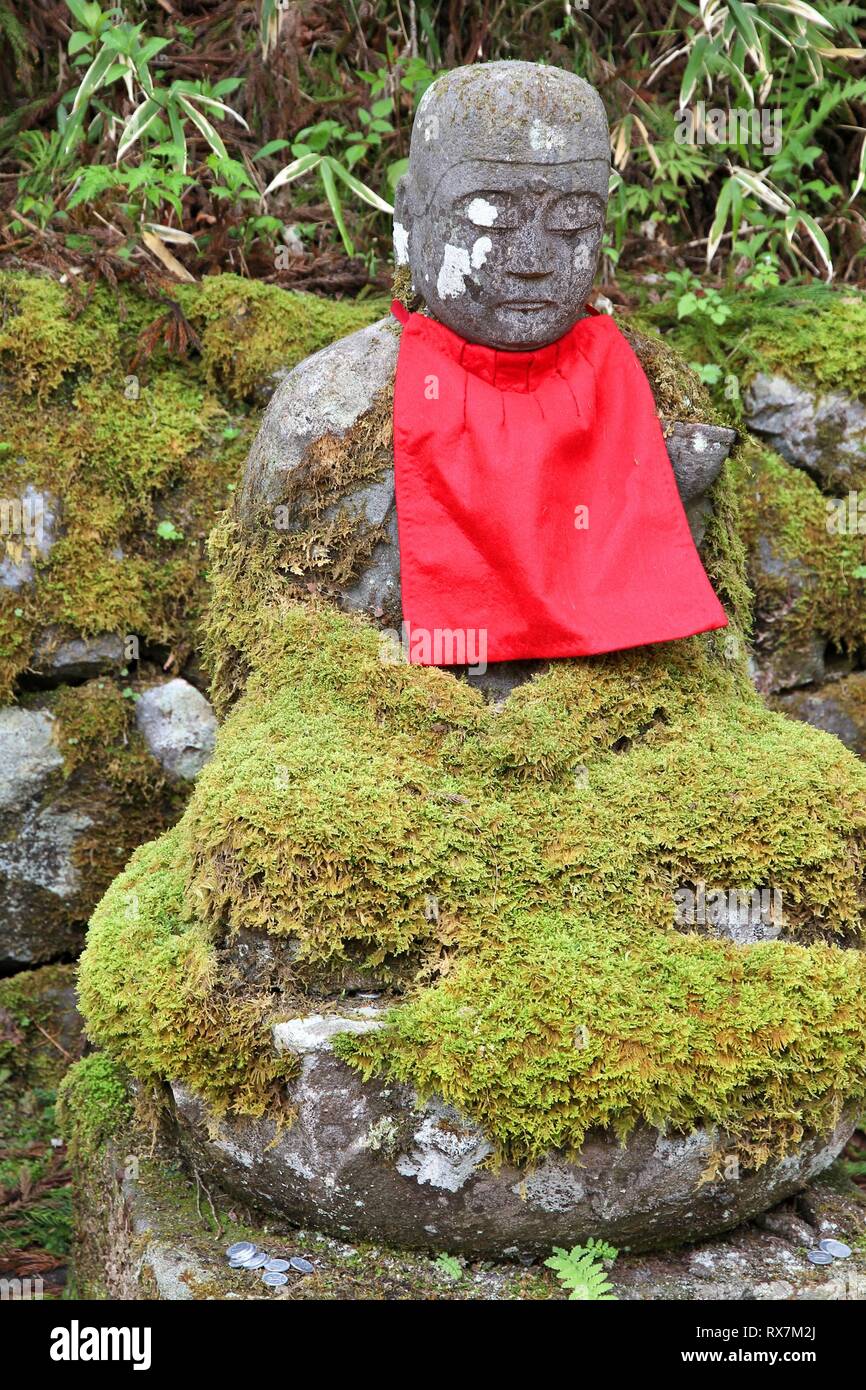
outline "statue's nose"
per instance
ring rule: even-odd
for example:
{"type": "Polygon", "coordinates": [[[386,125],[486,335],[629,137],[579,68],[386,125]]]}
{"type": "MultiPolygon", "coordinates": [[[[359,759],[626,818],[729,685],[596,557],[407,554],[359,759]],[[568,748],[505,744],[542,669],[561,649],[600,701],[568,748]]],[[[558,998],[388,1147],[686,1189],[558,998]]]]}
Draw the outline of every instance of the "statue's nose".
{"type": "Polygon", "coordinates": [[[540,280],[552,275],[553,269],[548,255],[543,232],[536,219],[532,218],[519,228],[514,237],[510,239],[505,258],[505,269],[511,275],[528,280],[540,280]]]}

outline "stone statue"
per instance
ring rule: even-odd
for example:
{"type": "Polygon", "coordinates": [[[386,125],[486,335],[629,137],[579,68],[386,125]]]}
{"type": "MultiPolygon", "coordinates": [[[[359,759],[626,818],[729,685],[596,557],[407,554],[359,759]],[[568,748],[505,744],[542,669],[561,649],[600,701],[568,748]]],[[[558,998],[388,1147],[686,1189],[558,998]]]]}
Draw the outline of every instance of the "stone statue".
{"type": "MultiPolygon", "coordinates": [[[[608,191],[609,137],[605,111],[596,90],[573,73],[523,62],[499,62],[454,70],[435,81],[421,100],[413,127],[408,171],[397,186],[394,225],[395,260],[410,271],[412,288],[429,313],[466,340],[505,350],[532,350],[560,339],[584,315],[598,266],[608,191]]],[[[397,324],[389,317],[356,332],[306,359],[285,378],[268,410],[248,463],[240,500],[241,515],[251,524],[268,524],[268,514],[285,499],[287,478],[321,437],[346,437],[393,382],[399,346],[397,324]]],[[[383,534],[363,567],[337,597],[344,608],[364,611],[390,629],[401,629],[400,563],[392,461],[373,481],[349,489],[331,505],[346,508],[383,534]]],[[[664,419],[668,451],[695,539],[699,543],[710,507],[708,494],[733,443],[735,431],[709,424],[664,419]]],[[[541,661],[501,662],[468,679],[499,698],[543,667],[541,661]]]]}
{"type": "MultiPolygon", "coordinates": [[[[233,510],[214,535],[208,647],[216,705],[226,719],[179,827],[140,851],[94,915],[80,979],[89,1032],[137,1075],[171,1083],[178,1140],[198,1170],[247,1201],[337,1235],[478,1255],[536,1255],[595,1235],[640,1250],[729,1229],[792,1193],[839,1154],[866,1092],[862,883],[863,769],[841,744],[767,710],[750,684],[738,616],[749,602],[730,510],[708,496],[734,437],[701,421],[691,385],[670,389],[678,358],[639,383],[658,455],[666,463],[651,404],[659,409],[680,494],[733,626],[584,659],[490,663],[481,692],[437,668],[386,663],[376,629],[400,629],[402,612],[393,446],[399,323],[390,317],[312,356],[286,375],[268,407],[233,510]]],[[[429,310],[406,327],[477,345],[476,356],[548,350],[581,327],[600,249],[607,185],[607,128],[599,96],[575,75],[516,61],[459,69],[438,78],[420,103],[394,221],[401,296],[429,310]]],[[[676,508],[679,536],[696,559],[666,467],[658,507],[676,508]]]]}

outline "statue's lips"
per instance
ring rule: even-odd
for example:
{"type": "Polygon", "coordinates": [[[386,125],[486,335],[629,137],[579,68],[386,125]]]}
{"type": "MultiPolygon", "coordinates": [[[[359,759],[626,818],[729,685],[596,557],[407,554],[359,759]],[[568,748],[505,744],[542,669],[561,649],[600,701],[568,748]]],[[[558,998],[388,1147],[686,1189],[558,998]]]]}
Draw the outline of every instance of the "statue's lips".
{"type": "Polygon", "coordinates": [[[515,309],[522,311],[535,311],[545,309],[552,306],[555,301],[548,299],[517,299],[513,300],[500,301],[498,308],[515,309]]]}

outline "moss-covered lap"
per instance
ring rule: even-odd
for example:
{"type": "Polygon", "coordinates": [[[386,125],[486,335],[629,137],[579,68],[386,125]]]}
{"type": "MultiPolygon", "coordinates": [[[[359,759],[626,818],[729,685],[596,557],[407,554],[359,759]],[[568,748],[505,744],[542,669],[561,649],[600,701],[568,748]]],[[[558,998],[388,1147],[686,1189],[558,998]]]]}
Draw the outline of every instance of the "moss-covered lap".
{"type": "MultiPolygon", "coordinates": [[[[29,666],[37,635],[47,627],[69,635],[107,632],[136,635],[141,645],[169,648],[182,662],[193,648],[205,598],[204,541],[213,521],[227,502],[258,417],[249,407],[270,374],[381,314],[381,305],[330,302],[227,276],[214,277],[199,286],[167,287],[164,300],[103,286],[79,298],[51,279],[0,271],[0,470],[3,499],[21,498],[29,487],[59,504],[59,534],[48,556],[36,559],[36,582],[13,590],[0,588],[0,699],[7,698],[17,676],[29,666]],[[176,347],[186,337],[187,356],[167,350],[166,337],[176,347]]],[[[7,533],[1,539],[9,559],[20,560],[21,538],[7,533]]]]}
{"type": "MultiPolygon", "coordinates": [[[[440,1094],[483,1123],[504,1154],[531,1159],[551,1146],[576,1151],[592,1126],[611,1125],[623,1134],[641,1120],[678,1129],[718,1120],[751,1164],[790,1150],[805,1131],[831,1129],[844,1101],[866,1097],[866,956],[861,949],[866,770],[834,739],[766,710],[750,687],[745,666],[748,595],[736,518],[737,490],[728,476],[718,483],[704,559],[735,624],[724,634],[555,666],[495,707],[447,672],[394,663],[373,623],[339,613],[328,600],[334,572],[358,538],[306,569],[298,533],[242,532],[227,518],[213,538],[214,598],[209,639],[225,721],[217,747],[176,830],[138,852],[95,913],[81,971],[83,1005],[93,1037],[147,1081],[180,1076],[219,1109],[257,1110],[276,1103],[287,1059],[272,1053],[269,1023],[311,1009],[301,996],[311,972],[363,964],[389,985],[395,1004],[382,1031],[338,1038],[340,1054],[366,1074],[383,1072],[440,1094]],[[784,939],[742,947],[674,924],[673,892],[698,881],[726,889],[778,888],[783,893],[784,939]],[[295,943],[293,996],[244,987],[231,962],[231,935],[242,927],[295,943]]],[[[355,466],[367,471],[371,455],[362,448],[355,466]]]]}
{"type": "Polygon", "coordinates": [[[297,605],[275,620],[273,659],[225,723],[218,756],[202,775],[185,818],[170,836],[140,851],[95,914],[82,967],[82,1000],[92,1034],[141,1076],[181,1075],[217,1103],[247,1108],[284,1063],[271,1055],[266,1021],[281,1007],[220,976],[218,945],[226,927],[253,926],[296,938],[304,961],[359,958],[384,965],[409,990],[384,1032],[344,1040],[342,1053],[364,1070],[383,1069],[443,1094],[483,1121],[507,1152],[528,1157],[551,1145],[577,1148],[591,1125],[610,1122],[624,1132],[640,1118],[684,1127],[702,1118],[719,1119],[753,1158],[783,1151],[807,1128],[829,1128],[843,1098],[866,1094],[866,955],[830,942],[858,940],[866,775],[837,741],[767,711],[710,658],[707,641],[561,667],[514,693],[498,715],[447,674],[380,663],[376,632],[328,609],[297,605]],[[702,880],[728,886],[784,885],[790,940],[741,948],[672,927],[672,894],[677,884],[702,880]]]}

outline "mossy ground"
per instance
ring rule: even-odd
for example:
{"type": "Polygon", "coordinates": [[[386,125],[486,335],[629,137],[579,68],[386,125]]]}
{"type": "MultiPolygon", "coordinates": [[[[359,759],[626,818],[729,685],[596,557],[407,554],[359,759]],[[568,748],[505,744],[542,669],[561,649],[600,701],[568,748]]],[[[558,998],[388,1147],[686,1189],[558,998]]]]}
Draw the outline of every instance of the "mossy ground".
{"type": "MultiPolygon", "coordinates": [[[[0,592],[0,699],[7,697],[30,661],[36,637],[47,626],[72,634],[116,633],[136,636],[141,647],[167,648],[178,670],[194,648],[206,594],[204,542],[214,519],[226,505],[257,423],[256,393],[275,369],[291,366],[309,352],[376,318],[382,304],[334,303],[229,276],[216,276],[198,286],[168,287],[164,301],[145,298],[126,288],[99,287],[80,299],[51,279],[0,271],[0,371],[4,386],[0,408],[0,495],[19,499],[27,486],[54,497],[60,504],[61,533],[47,560],[37,562],[37,583],[0,592]],[[185,338],[189,349],[184,357],[166,347],[185,338]],[[149,356],[141,354],[143,340],[155,348],[149,356]]],[[[3,537],[10,558],[19,558],[20,538],[3,537]]]]}

